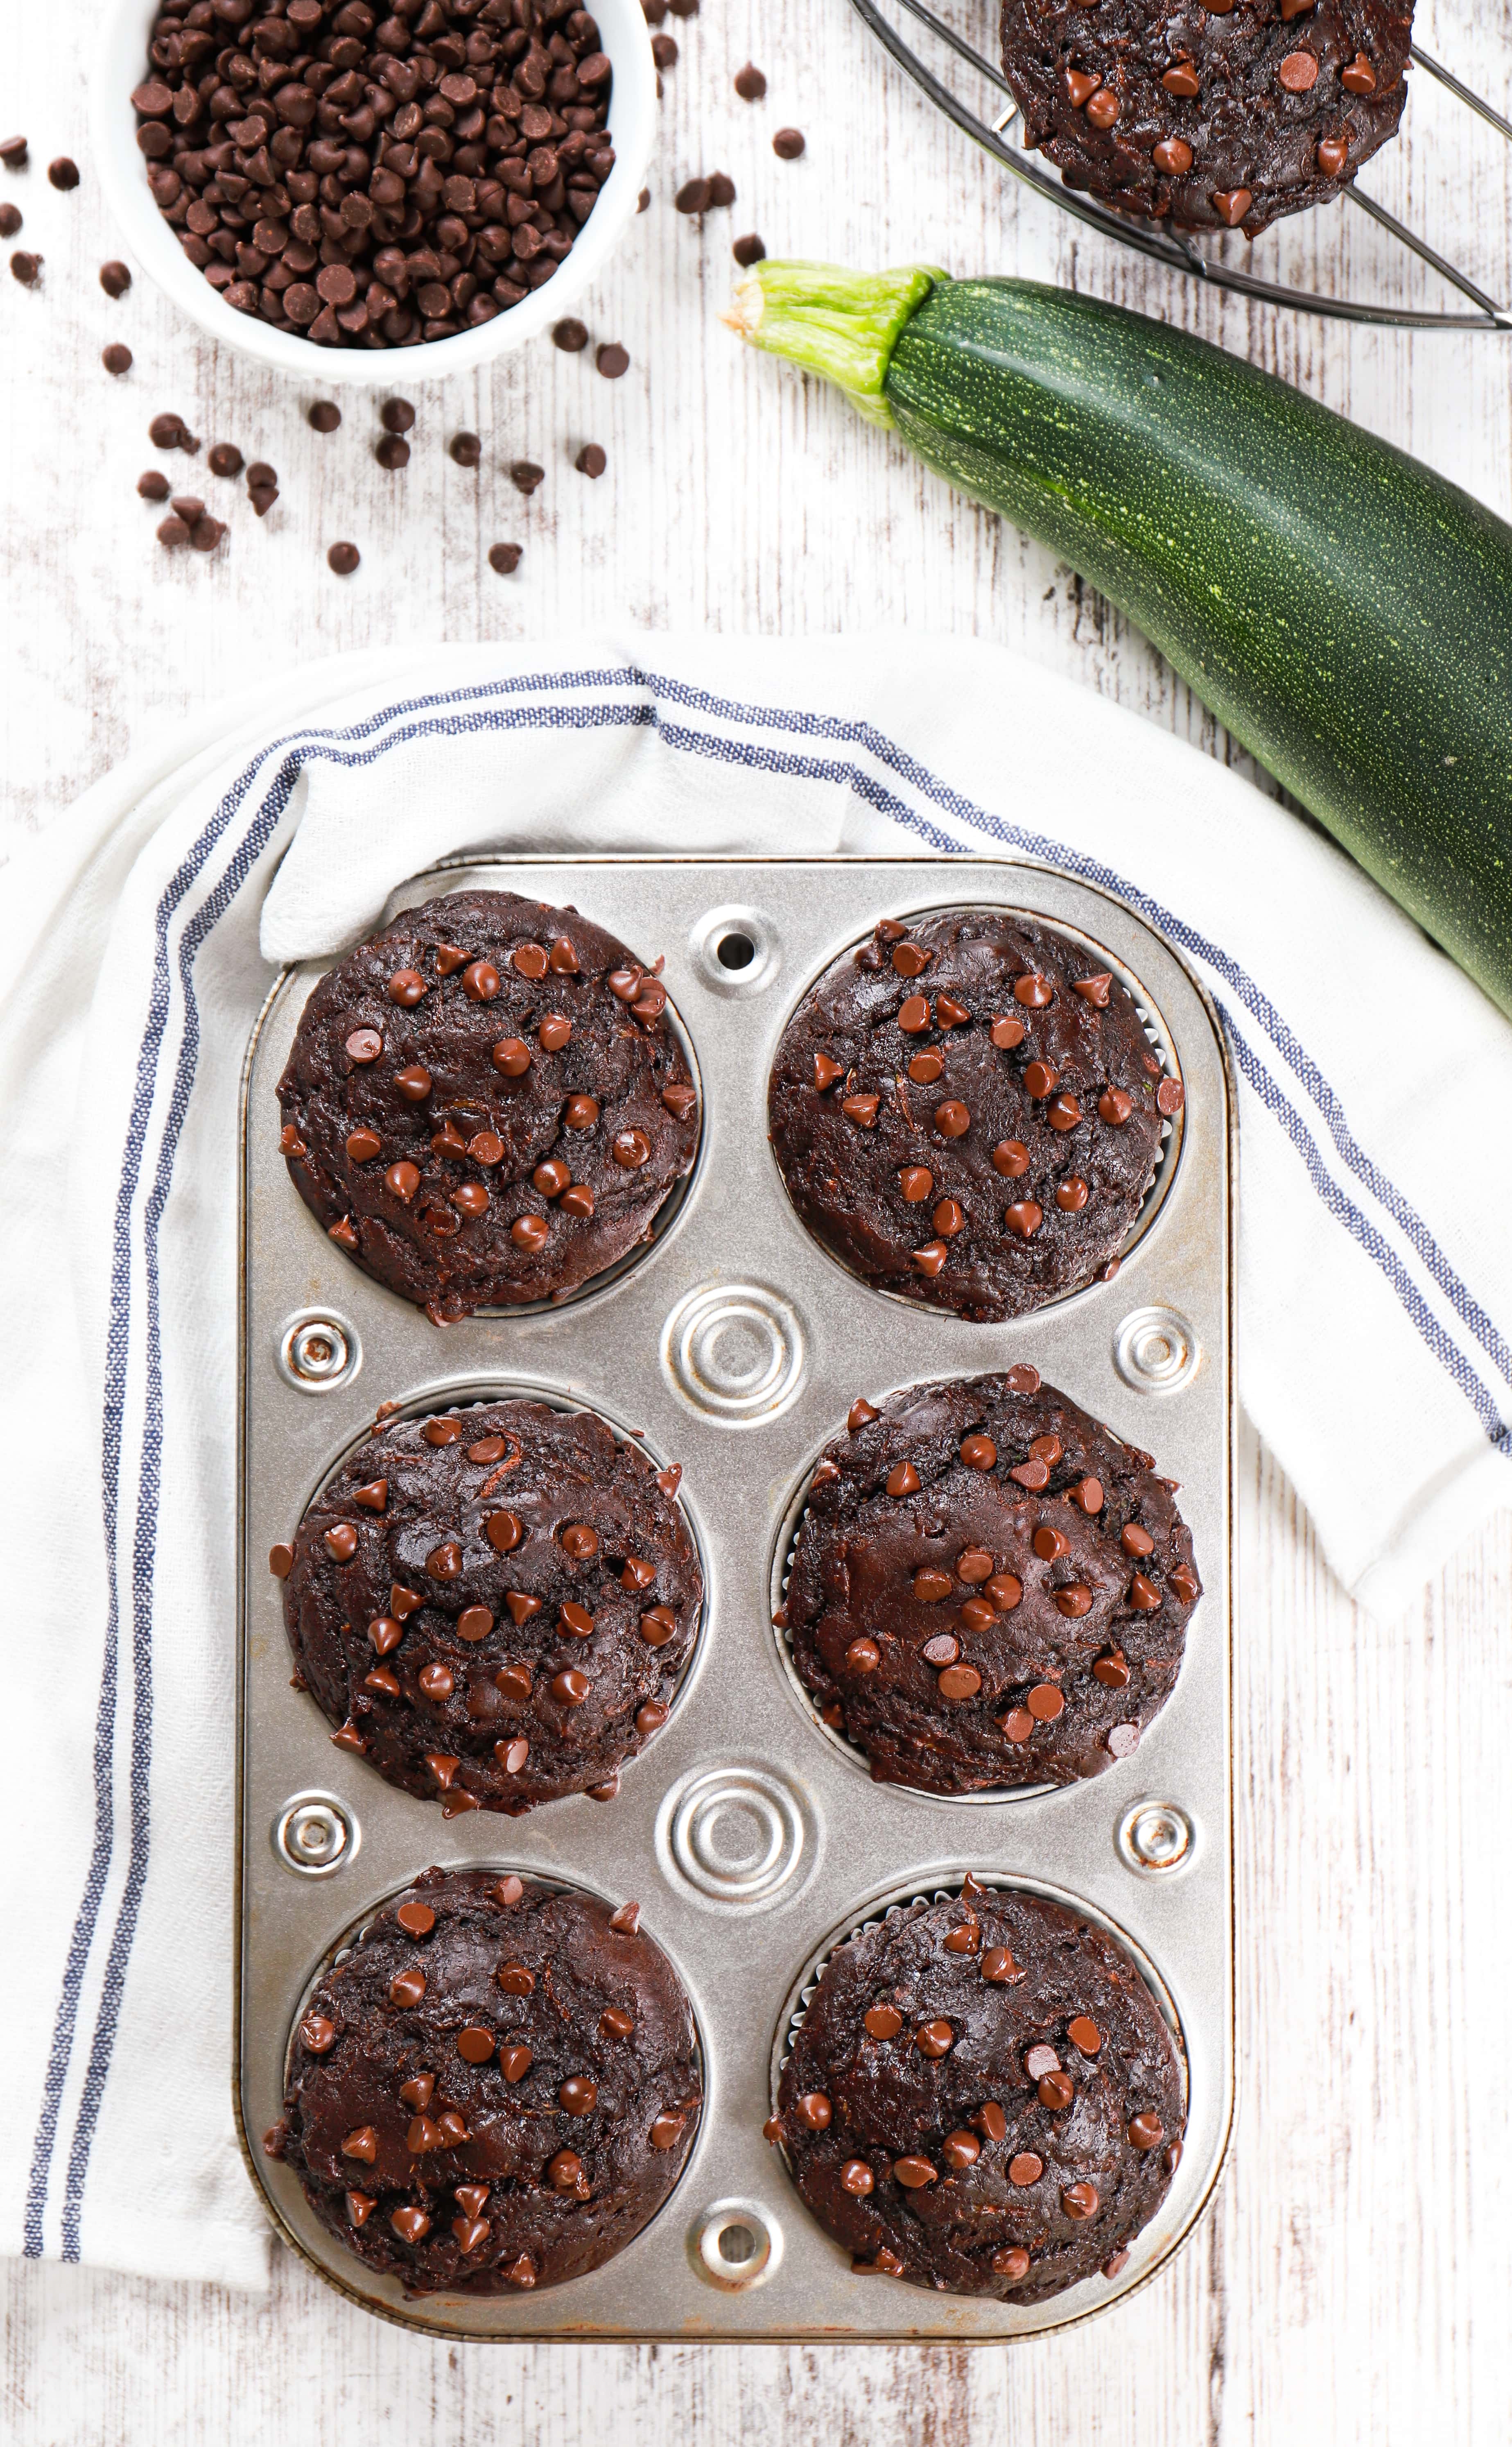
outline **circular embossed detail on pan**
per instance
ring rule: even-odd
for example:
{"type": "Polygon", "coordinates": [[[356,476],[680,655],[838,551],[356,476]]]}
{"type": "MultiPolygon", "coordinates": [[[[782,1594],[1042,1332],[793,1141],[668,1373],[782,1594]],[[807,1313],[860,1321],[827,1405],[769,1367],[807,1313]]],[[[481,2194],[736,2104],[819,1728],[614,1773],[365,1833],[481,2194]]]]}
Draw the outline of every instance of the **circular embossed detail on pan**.
{"type": "Polygon", "coordinates": [[[804,1332],[795,1308],[779,1294],[759,1283],[715,1281],[688,1292],[669,1316],[662,1335],[662,1365],[678,1394],[690,1406],[719,1424],[731,1427],[760,1426],[791,1405],[802,1385],[805,1360],[804,1332]]]}
{"type": "Polygon", "coordinates": [[[803,996],[783,1034],[768,1082],[768,1125],[776,1161],[795,1209],[821,1245],[874,1289],[988,1322],[1030,1314],[1114,1272],[1136,1229],[1148,1229],[1172,1167],[1183,1095],[1141,988],[1091,942],[1011,910],[957,908],[886,920],[832,963],[803,996]]]}
{"type": "Polygon", "coordinates": [[[331,1238],[363,1270],[447,1324],[481,1310],[553,1302],[603,1278],[666,1227],[668,1200],[693,1170],[702,1110],[691,1055],[654,963],[646,967],[618,940],[579,914],[499,891],[451,894],[406,912],[321,979],[308,999],[279,1088],[283,1150],[294,1186],[331,1238]]]}
{"type": "Polygon", "coordinates": [[[1045,1894],[967,1879],[961,1886],[887,1904],[817,1959],[784,2018],[767,2137],[779,2144],[801,2198],[863,2274],[886,2274],[939,2290],[1032,2305],[1087,2280],[1122,2275],[1133,2242],[1158,2213],[1172,2182],[1185,2123],[1185,2071],[1173,2011],[1153,1970],[1106,1926],[1045,1894]]]}
{"type": "Polygon", "coordinates": [[[697,1547],[677,1496],[681,1470],[666,1469],[595,1413],[519,1397],[386,1419],[342,1461],[306,1511],[290,1550],[275,1550],[296,1678],[333,1727],[332,1742],[366,1758],[386,1779],[454,1814],[483,1807],[515,1814],[574,1792],[612,1799],[622,1769],[666,1723],[696,1641],[704,1590],[697,1547]]]}
{"type": "Polygon", "coordinates": [[[812,1811],[790,1779],[779,1772],[754,1762],[734,1760],[692,1772],[667,1795],[658,1816],[657,1847],[665,1873],[683,1881],[709,1905],[739,1911],[756,1910],[785,1895],[794,1878],[811,1868],[814,1849],[812,1811]]]}
{"type": "Polygon", "coordinates": [[[1022,1363],[1001,1374],[927,1383],[854,1406],[846,1429],[822,1449],[781,1538],[773,1616],[795,1675],[822,1728],[864,1754],[873,1777],[943,1796],[1001,1798],[1010,1790],[1059,1786],[1100,1774],[1130,1755],[1177,1682],[1189,1619],[1200,1596],[1189,1531],[1149,1454],[1128,1446],[1022,1363]]]}
{"type": "Polygon", "coordinates": [[[703,2103],[702,2061],[690,2002],[671,1963],[638,1924],[638,1908],[495,1868],[425,1872],[337,1951],[303,1999],[289,2044],[283,2115],[263,2147],[294,2171],[320,2222],[358,2258],[411,2294],[506,2295],[558,2284],[604,2265],[638,2234],[669,2198],[692,2149],[703,2103]]]}

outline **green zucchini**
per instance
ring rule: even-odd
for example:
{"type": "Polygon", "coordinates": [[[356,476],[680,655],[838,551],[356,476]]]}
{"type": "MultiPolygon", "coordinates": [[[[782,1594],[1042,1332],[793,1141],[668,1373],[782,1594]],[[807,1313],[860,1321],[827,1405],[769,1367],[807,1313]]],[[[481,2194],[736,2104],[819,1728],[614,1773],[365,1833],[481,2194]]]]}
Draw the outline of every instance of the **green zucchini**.
{"type": "Polygon", "coordinates": [[[1512,1015],[1512,527],[1431,470],[1240,359],[1146,317],[1052,287],[1007,278],[951,279],[922,268],[867,277],[819,265],[765,261],[739,285],[729,320],[745,338],[837,382],[864,414],[895,427],[933,470],[1037,538],[1123,609],[1220,720],[1508,1015],[1512,1015]]]}

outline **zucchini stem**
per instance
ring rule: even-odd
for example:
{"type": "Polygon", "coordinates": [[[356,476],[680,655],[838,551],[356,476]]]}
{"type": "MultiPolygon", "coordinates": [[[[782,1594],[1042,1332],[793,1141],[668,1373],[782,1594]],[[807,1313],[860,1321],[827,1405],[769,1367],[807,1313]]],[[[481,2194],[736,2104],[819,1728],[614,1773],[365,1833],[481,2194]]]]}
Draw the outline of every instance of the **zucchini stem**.
{"type": "Polygon", "coordinates": [[[763,260],[737,283],[725,323],[751,346],[776,353],[835,384],[867,420],[889,427],[895,421],[883,390],[896,341],[907,321],[945,275],[936,269],[916,266],[879,274],[856,274],[835,266],[803,261],[763,260]]]}

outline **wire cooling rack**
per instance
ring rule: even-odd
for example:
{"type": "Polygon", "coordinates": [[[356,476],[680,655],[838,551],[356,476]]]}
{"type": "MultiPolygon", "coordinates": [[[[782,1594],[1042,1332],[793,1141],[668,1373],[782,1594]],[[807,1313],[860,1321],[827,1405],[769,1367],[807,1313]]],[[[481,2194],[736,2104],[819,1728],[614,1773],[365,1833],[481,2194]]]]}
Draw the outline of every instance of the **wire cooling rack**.
{"type": "MultiPolygon", "coordinates": [[[[1362,323],[1394,327],[1512,332],[1512,310],[1497,303],[1478,284],[1351,180],[1341,191],[1343,199],[1365,214],[1463,296],[1475,312],[1440,312],[1370,303],[1263,278],[1200,250],[1180,232],[1140,222],[1070,189],[1007,139],[1020,113],[1001,70],[921,0],[886,0],[886,6],[917,24],[925,40],[936,43],[983,81],[999,101],[985,117],[938,75],[883,9],[882,0],[850,0],[858,15],[931,102],[1014,177],[1036,190],[1063,212],[1178,272],[1262,301],[1362,323]]],[[[1409,50],[1413,65],[1510,142],[1512,123],[1414,42],[1409,50]]]]}

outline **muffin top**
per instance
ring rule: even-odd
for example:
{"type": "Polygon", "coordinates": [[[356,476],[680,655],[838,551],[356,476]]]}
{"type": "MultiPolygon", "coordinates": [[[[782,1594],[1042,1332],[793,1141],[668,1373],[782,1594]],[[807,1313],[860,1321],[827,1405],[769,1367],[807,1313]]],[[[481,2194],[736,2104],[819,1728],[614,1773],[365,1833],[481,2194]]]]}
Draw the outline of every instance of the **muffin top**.
{"type": "Polygon", "coordinates": [[[445,1324],[484,1306],[511,1306],[568,1294],[647,1239],[670,1189],[691,1169],[698,1140],[697,1092],[668,1016],[666,988],[615,939],[579,915],[505,892],[449,895],[406,912],[320,980],[308,1000],[278,1091],[283,1122],[281,1148],[301,1198],[362,1269],[445,1324]]]}
{"type": "Polygon", "coordinates": [[[992,1891],[969,1876],[958,1899],[895,1908],[834,1951],[793,2037],[767,2137],[781,2143],[802,2198],[859,2267],[943,2290],[1032,2304],[1091,2276],[1120,2274],[1133,2240],[1163,2200],[1180,2156],[1185,2111],[1181,2067],[1170,2031],[1140,1973],[1108,1936],[1050,1901],[1016,1890],[992,1891]]]}
{"type": "Polygon", "coordinates": [[[670,2194],[692,2147],[703,2097],[699,2054],[690,2001],[670,1961],[638,1927],[638,1908],[494,1870],[429,1871],[381,1910],[347,1958],[319,1980],[292,2037],[283,2117],[263,2147],[294,2169],[321,2221],[360,2259],[417,2294],[446,2290],[483,2295],[555,2284],[602,2266],[636,2235],[670,2194]]]}
{"type": "Polygon", "coordinates": [[[869,1284],[985,1322],[1024,1315],[1106,1273],[1134,1224],[1152,1176],[1165,1117],[1181,1110],[1181,1083],[1164,1077],[1128,991],[1080,946],[1012,912],[966,908],[879,924],[872,937],[836,959],[804,996],[784,1032],[769,1076],[768,1119],[774,1152],[793,1205],[817,1240],[869,1284]]]}
{"type": "Polygon", "coordinates": [[[676,1499],[680,1468],[657,1472],[652,1460],[595,1415],[517,1399],[384,1423],[319,1491],[289,1546],[274,1547],[270,1565],[284,1578],[284,1616],[299,1681],[336,1728],[333,1741],[365,1756],[386,1779],[453,1812],[482,1807],[517,1814],[572,1792],[612,1797],[620,1769],[661,1727],[697,1633],[703,1590],[696,1550],[676,1499]]]}
{"type": "Polygon", "coordinates": [[[1190,1616],[1200,1595],[1189,1532],[1149,1454],[1128,1447],[1022,1363],[1005,1373],[922,1384],[853,1408],[846,1432],[830,1442],[815,1470],[779,1618],[801,1676],[826,1721],[866,1751],[874,1777],[946,1793],[1088,1777],[1130,1754],[1176,1683],[1190,1616]]]}
{"type": "Polygon", "coordinates": [[[1117,206],[1186,228],[1240,228],[1252,238],[1277,218],[1331,199],[1397,129],[1404,106],[1412,9],[1384,0],[1303,0],[1299,9],[1272,0],[1228,0],[1221,9],[1166,0],[1003,0],[1001,33],[1005,77],[1024,114],[1027,142],[1060,167],[1068,181],[1117,206]]]}

